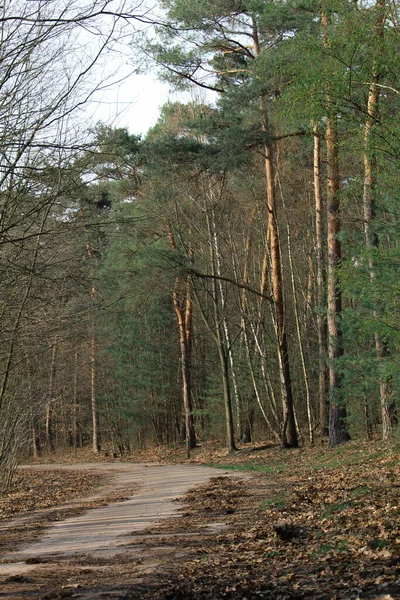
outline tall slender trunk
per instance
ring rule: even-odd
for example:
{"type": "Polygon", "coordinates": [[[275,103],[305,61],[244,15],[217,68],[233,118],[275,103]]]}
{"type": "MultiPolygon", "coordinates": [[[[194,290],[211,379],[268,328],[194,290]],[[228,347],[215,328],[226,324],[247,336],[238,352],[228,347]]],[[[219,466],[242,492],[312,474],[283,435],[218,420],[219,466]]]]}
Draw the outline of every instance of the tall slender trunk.
{"type": "MultiPolygon", "coordinates": [[[[272,278],[272,286],[277,343],[281,388],[283,420],[282,435],[282,442],[285,447],[298,447],[298,441],[293,408],[293,399],[286,328],[286,320],[283,293],[283,283],[280,248],[277,226],[277,216],[276,197],[274,181],[274,167],[273,148],[272,144],[265,144],[267,185],[268,221],[272,278]]],[[[267,133],[269,129],[266,119],[264,119],[264,126],[267,133]]]]}
{"type": "Polygon", "coordinates": [[[77,422],[78,404],[78,360],[79,356],[78,349],[75,349],[74,356],[74,369],[73,392],[72,420],[72,442],[75,449],[78,447],[77,422]]]}
{"type": "MultiPolygon", "coordinates": [[[[260,285],[260,291],[262,295],[266,295],[269,279],[270,264],[269,255],[269,237],[267,231],[262,267],[260,285]]],[[[265,321],[265,299],[261,297],[259,301],[259,309],[257,329],[257,333],[263,328],[265,321]]]]}
{"type": "MultiPolygon", "coordinates": [[[[227,348],[230,369],[230,373],[232,380],[233,392],[237,409],[237,420],[240,419],[240,397],[234,358],[231,345],[230,333],[228,327],[227,318],[226,320],[225,309],[222,312],[222,324],[226,348],[227,348]]],[[[216,273],[218,277],[221,277],[222,272],[221,265],[221,254],[220,252],[214,213],[211,209],[213,241],[215,254],[215,261],[216,273]]],[[[225,307],[226,303],[225,293],[223,287],[221,279],[218,279],[218,285],[222,308],[225,307]]],[[[237,428],[239,439],[241,438],[240,424],[237,428]]]]}
{"type": "MultiPolygon", "coordinates": [[[[327,176],[327,192],[328,226],[327,234],[328,248],[328,275],[327,314],[329,345],[328,351],[329,355],[330,414],[329,429],[330,442],[333,447],[349,440],[346,420],[347,416],[346,407],[342,392],[342,376],[339,365],[339,360],[343,354],[342,335],[340,324],[342,309],[342,301],[339,277],[339,270],[341,263],[341,243],[338,237],[340,232],[341,225],[340,214],[340,179],[337,119],[335,108],[332,104],[329,86],[326,96],[327,117],[326,122],[327,176]]],[[[329,17],[323,13],[322,20],[325,38],[325,46],[329,45],[327,30],[329,23],[329,17]]]]}
{"type": "Polygon", "coordinates": [[[329,345],[328,349],[329,355],[330,418],[329,427],[330,442],[333,447],[349,440],[346,421],[347,413],[342,391],[342,376],[339,365],[339,360],[343,354],[342,335],[340,323],[342,308],[342,299],[338,272],[341,264],[341,243],[338,237],[340,230],[339,175],[338,150],[338,138],[336,118],[330,115],[326,121],[327,167],[328,189],[327,193],[328,209],[328,277],[327,314],[329,345]]]}
{"type": "MultiPolygon", "coordinates": [[[[188,391],[187,392],[187,413],[188,417],[186,425],[187,432],[186,433],[188,441],[188,447],[193,449],[196,445],[196,438],[193,413],[192,386],[191,382],[192,380],[192,362],[193,340],[193,310],[192,287],[192,280],[190,275],[186,276],[185,289],[185,330],[186,352],[186,375],[188,391]]],[[[192,251],[189,247],[189,257],[192,258],[192,251]]]]}
{"type": "Polygon", "coordinates": [[[311,446],[314,442],[314,431],[311,406],[311,399],[308,373],[306,364],[303,341],[301,330],[297,298],[297,294],[295,282],[293,263],[291,245],[291,240],[290,225],[287,218],[287,232],[288,252],[288,256],[291,280],[294,311],[298,341],[299,345],[300,357],[302,366],[306,396],[306,404],[309,433],[309,439],[311,446]]]}
{"type": "MultiPolygon", "coordinates": [[[[100,447],[99,443],[98,422],[98,410],[96,394],[96,333],[94,313],[92,311],[90,322],[90,340],[89,355],[91,391],[91,405],[92,427],[92,450],[94,454],[99,453],[100,447]]],[[[90,295],[91,300],[94,302],[96,298],[97,290],[94,282],[95,280],[96,258],[98,254],[98,250],[93,247],[90,243],[87,243],[87,249],[88,257],[92,257],[92,285],[90,295]]]]}
{"type": "Polygon", "coordinates": [[[327,364],[327,326],[325,314],[325,274],[324,251],[324,213],[323,200],[321,190],[321,144],[318,127],[314,122],[313,124],[314,138],[314,156],[313,167],[315,210],[316,254],[317,273],[316,298],[318,339],[319,379],[319,387],[318,391],[319,405],[320,432],[321,436],[327,436],[329,432],[328,423],[328,412],[329,408],[327,390],[328,379],[327,364]]]}
{"type": "MultiPolygon", "coordinates": [[[[37,408],[31,400],[30,417],[32,438],[32,442],[33,458],[39,458],[41,449],[39,433],[37,425],[37,408]]],[[[28,383],[28,389],[32,390],[32,383],[34,368],[27,356],[26,363],[26,367],[28,383]]],[[[31,399],[32,397],[32,391],[31,393],[31,399]]]]}
{"type": "MultiPolygon", "coordinates": [[[[181,280],[179,276],[175,278],[173,293],[172,295],[174,308],[178,323],[181,363],[183,405],[185,418],[185,434],[188,458],[190,455],[190,450],[196,447],[196,437],[194,423],[191,390],[191,366],[192,344],[192,315],[193,311],[192,304],[192,284],[190,275],[187,275],[185,283],[184,292],[181,292],[181,280]]],[[[169,225],[167,225],[168,233],[168,238],[172,249],[176,251],[177,247],[174,235],[169,225]]]]}
{"type": "Polygon", "coordinates": [[[237,450],[234,435],[234,422],[230,382],[229,377],[229,353],[230,349],[226,345],[226,340],[223,331],[220,307],[220,296],[217,282],[218,272],[217,274],[215,240],[213,226],[210,218],[209,209],[206,209],[206,217],[210,246],[210,263],[212,276],[214,321],[215,328],[214,333],[220,362],[222,379],[226,426],[226,438],[227,447],[229,454],[237,450]]]}
{"type": "MultiPolygon", "coordinates": [[[[274,146],[272,141],[268,141],[264,145],[267,195],[268,225],[269,253],[271,263],[272,279],[272,290],[274,306],[278,359],[281,389],[283,419],[282,432],[282,442],[285,447],[298,447],[298,440],[293,407],[293,398],[286,328],[286,319],[283,292],[283,279],[277,219],[277,208],[275,180],[274,146]]],[[[260,99],[260,109],[262,121],[262,129],[268,139],[271,132],[267,111],[264,105],[263,99],[260,99]]],[[[257,29],[254,22],[253,30],[254,52],[257,57],[259,54],[259,42],[257,29]]]]}
{"type": "Polygon", "coordinates": [[[191,391],[191,338],[188,339],[188,333],[186,327],[188,324],[185,319],[185,310],[179,299],[179,292],[177,291],[179,287],[179,282],[177,280],[173,294],[173,299],[174,307],[178,322],[181,360],[182,386],[182,391],[185,419],[185,434],[188,454],[190,454],[190,450],[196,446],[196,438],[194,424],[191,391]]]}
{"type": "Polygon", "coordinates": [[[257,353],[260,358],[261,366],[261,372],[262,374],[266,392],[270,402],[270,406],[272,414],[277,425],[279,430],[279,422],[278,408],[277,404],[274,390],[272,385],[270,376],[267,368],[265,352],[263,350],[261,346],[262,341],[257,333],[256,329],[252,323],[250,326],[253,335],[255,347],[255,353],[257,353]]]}
{"type": "MultiPolygon", "coordinates": [[[[364,213],[364,226],[366,247],[369,251],[369,271],[372,284],[376,277],[374,258],[372,252],[373,248],[378,248],[379,240],[374,231],[373,225],[375,217],[375,196],[377,180],[376,170],[377,166],[376,156],[371,147],[371,142],[374,128],[379,120],[379,110],[381,71],[378,61],[382,59],[382,47],[386,17],[385,11],[386,7],[386,0],[377,0],[375,7],[377,16],[374,33],[372,37],[376,46],[376,56],[373,66],[372,80],[369,88],[367,110],[367,116],[364,131],[364,151],[363,155],[364,169],[363,203],[364,213]]],[[[391,377],[380,374],[379,381],[382,424],[382,436],[384,440],[388,439],[391,435],[395,418],[395,407],[392,395],[392,385],[391,377]]],[[[377,357],[381,370],[385,359],[388,354],[387,344],[380,334],[375,332],[375,345],[377,357]]],[[[374,319],[379,319],[379,310],[373,310],[374,319]]]]}
{"type": "Polygon", "coordinates": [[[33,456],[36,460],[40,455],[40,441],[35,423],[33,423],[32,426],[32,440],[33,456]]]}
{"type": "Polygon", "coordinates": [[[258,405],[261,413],[273,437],[279,441],[279,436],[273,426],[264,408],[261,398],[257,383],[252,360],[246,326],[245,325],[244,320],[242,320],[242,325],[244,333],[244,340],[246,349],[246,353],[255,396],[258,405]]]}
{"type": "MultiPolygon", "coordinates": [[[[244,287],[239,294],[239,301],[241,316],[242,346],[245,350],[246,355],[253,387],[254,394],[262,415],[268,427],[272,434],[278,441],[280,440],[277,430],[279,429],[279,421],[277,415],[275,399],[266,368],[264,354],[261,348],[259,337],[261,334],[261,327],[256,332],[256,327],[251,321],[249,324],[245,321],[248,314],[248,298],[247,291],[244,287]],[[263,404],[254,368],[253,361],[254,357],[259,357],[261,364],[261,369],[266,391],[271,404],[271,408],[274,419],[274,424],[278,425],[275,429],[267,414],[263,404]],[[253,337],[253,341],[250,345],[248,330],[249,326],[253,337]]],[[[245,254],[242,280],[245,286],[249,284],[249,263],[252,245],[252,235],[250,230],[245,243],[245,254]]],[[[249,420],[247,415],[247,419],[243,424],[242,420],[237,428],[244,441],[246,436],[243,425],[249,420]]],[[[233,261],[233,266],[235,278],[239,282],[239,273],[237,261],[233,261]]],[[[254,209],[251,215],[251,226],[253,222],[257,211],[254,209]]],[[[232,248],[235,248],[234,256],[238,256],[233,239],[231,239],[232,248]]]]}
{"type": "Polygon", "coordinates": [[[90,346],[90,361],[91,383],[91,403],[92,425],[92,447],[93,453],[97,454],[99,451],[98,424],[98,413],[97,409],[96,388],[96,341],[95,336],[94,323],[92,323],[91,339],[90,346]]]}
{"type": "Polygon", "coordinates": [[[55,401],[54,396],[54,385],[56,369],[57,345],[57,340],[55,339],[53,343],[51,355],[50,369],[49,380],[49,384],[46,405],[46,418],[45,422],[46,440],[47,447],[49,452],[53,452],[55,450],[54,439],[53,421],[54,405],[55,401]]]}
{"type": "MultiPolygon", "coordinates": [[[[306,307],[311,308],[314,303],[314,299],[315,291],[314,289],[315,277],[313,259],[313,253],[311,244],[309,240],[306,243],[307,249],[306,254],[308,271],[307,273],[306,288],[306,292],[305,296],[306,300],[306,307]]],[[[306,321],[307,312],[305,311],[304,321],[306,321]]],[[[309,238],[309,236],[306,237],[309,238]]]]}
{"type": "MultiPolygon", "coordinates": [[[[265,352],[261,349],[263,331],[265,322],[265,300],[260,297],[259,305],[257,326],[251,325],[251,327],[255,343],[255,347],[261,359],[261,369],[266,389],[267,394],[270,400],[271,408],[274,418],[279,425],[280,421],[278,413],[278,405],[276,400],[275,393],[267,367],[265,352]]],[[[260,286],[260,293],[267,296],[267,291],[269,279],[270,264],[269,255],[269,235],[267,231],[262,267],[260,286]]],[[[275,331],[275,325],[274,310],[269,302],[268,308],[274,328],[275,331]]]]}

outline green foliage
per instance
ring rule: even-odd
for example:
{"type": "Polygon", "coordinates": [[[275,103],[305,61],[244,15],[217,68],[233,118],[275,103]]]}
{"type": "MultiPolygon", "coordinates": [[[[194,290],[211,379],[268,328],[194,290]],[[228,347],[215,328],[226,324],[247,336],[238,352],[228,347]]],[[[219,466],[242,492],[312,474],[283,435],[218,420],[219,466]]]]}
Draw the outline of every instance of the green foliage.
{"type": "Polygon", "coordinates": [[[236,470],[254,472],[260,472],[273,474],[283,472],[286,468],[286,464],[278,464],[273,466],[260,464],[249,462],[250,463],[238,464],[227,464],[209,463],[208,466],[209,466],[226,470],[236,470]]]}
{"type": "MultiPolygon", "coordinates": [[[[180,396],[176,386],[176,366],[178,359],[178,342],[169,290],[170,280],[167,273],[161,273],[156,286],[153,278],[158,266],[157,251],[165,246],[162,239],[154,243],[150,249],[140,242],[140,235],[132,235],[129,226],[119,227],[119,235],[110,241],[106,256],[99,270],[99,286],[102,291],[104,308],[99,323],[101,336],[104,341],[104,349],[100,358],[103,371],[105,393],[101,398],[102,411],[115,429],[120,418],[130,432],[149,429],[154,425],[158,434],[162,435],[160,421],[165,415],[165,405],[170,402],[171,396],[180,396]]],[[[124,213],[125,218],[130,214],[138,218],[138,210],[127,203],[124,213]]]]}

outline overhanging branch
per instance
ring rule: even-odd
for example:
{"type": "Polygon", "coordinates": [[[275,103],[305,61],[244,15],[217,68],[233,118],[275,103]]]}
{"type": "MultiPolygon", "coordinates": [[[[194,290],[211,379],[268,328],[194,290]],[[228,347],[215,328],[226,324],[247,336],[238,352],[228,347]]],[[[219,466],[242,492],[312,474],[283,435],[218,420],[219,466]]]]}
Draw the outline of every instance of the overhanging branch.
{"type": "Polygon", "coordinates": [[[273,303],[273,298],[270,296],[265,294],[246,284],[238,282],[234,279],[228,277],[209,274],[202,273],[194,269],[187,269],[187,274],[203,279],[211,279],[215,280],[224,281],[231,284],[240,289],[243,289],[262,298],[267,300],[271,303],[273,303]]]}

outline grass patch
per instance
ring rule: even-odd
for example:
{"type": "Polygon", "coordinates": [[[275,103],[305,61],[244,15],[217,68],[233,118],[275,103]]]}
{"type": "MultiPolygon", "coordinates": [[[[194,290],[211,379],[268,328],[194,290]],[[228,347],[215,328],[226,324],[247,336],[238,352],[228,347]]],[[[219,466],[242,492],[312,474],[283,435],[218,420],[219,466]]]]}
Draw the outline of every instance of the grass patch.
{"type": "Polygon", "coordinates": [[[371,491],[369,487],[364,485],[362,485],[350,491],[350,496],[354,499],[360,498],[370,493],[371,491]]]}
{"type": "Polygon", "coordinates": [[[318,559],[329,553],[333,552],[338,553],[347,552],[348,543],[345,539],[338,542],[331,544],[323,544],[310,552],[310,558],[314,559],[318,559]]]}
{"type": "Polygon", "coordinates": [[[327,510],[323,516],[325,518],[327,518],[338,512],[340,512],[349,508],[354,504],[350,501],[345,501],[343,502],[333,503],[333,504],[329,506],[327,510]]]}
{"type": "Polygon", "coordinates": [[[287,498],[287,493],[283,492],[281,493],[266,499],[261,502],[260,507],[261,509],[265,509],[271,507],[282,509],[287,505],[288,498],[287,498]]]}
{"type": "Polygon", "coordinates": [[[381,460],[386,457],[386,452],[382,449],[377,450],[373,449],[364,449],[355,448],[355,443],[351,442],[338,448],[331,449],[324,453],[316,459],[310,461],[309,466],[312,469],[327,469],[332,470],[340,468],[344,468],[366,464],[366,463],[381,460]]]}
{"type": "Polygon", "coordinates": [[[206,467],[207,466],[220,469],[236,471],[256,472],[271,473],[271,474],[283,472],[287,465],[280,464],[273,466],[252,463],[236,464],[228,464],[210,463],[206,463],[206,467]]]}

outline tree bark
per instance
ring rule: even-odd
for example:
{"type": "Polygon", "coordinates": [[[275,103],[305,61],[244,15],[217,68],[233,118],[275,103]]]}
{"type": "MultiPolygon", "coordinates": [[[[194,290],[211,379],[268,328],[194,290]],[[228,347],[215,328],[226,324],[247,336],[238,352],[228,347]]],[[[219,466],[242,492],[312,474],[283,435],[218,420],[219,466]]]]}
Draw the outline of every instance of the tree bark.
{"type": "MultiPolygon", "coordinates": [[[[341,263],[341,243],[338,237],[341,229],[340,210],[340,181],[338,135],[336,109],[332,104],[330,87],[328,83],[326,97],[326,138],[327,160],[327,198],[328,220],[327,238],[328,246],[328,275],[327,308],[329,371],[330,408],[329,430],[330,444],[334,446],[344,443],[350,439],[347,429],[347,416],[342,387],[342,374],[339,367],[339,360],[343,354],[342,335],[340,324],[342,308],[342,301],[339,277],[339,271],[341,263]]],[[[328,27],[330,23],[330,19],[327,14],[322,13],[322,23],[325,47],[329,49],[328,27]]]]}
{"type": "MultiPolygon", "coordinates": [[[[378,61],[382,59],[382,45],[384,37],[384,29],[386,18],[386,0],[377,0],[375,7],[377,17],[373,39],[376,45],[376,57],[373,66],[372,81],[369,88],[367,108],[367,116],[364,131],[364,151],[363,155],[364,171],[363,201],[364,217],[364,226],[366,247],[369,252],[369,271],[372,284],[376,278],[375,264],[372,251],[379,246],[379,239],[373,229],[373,224],[375,217],[375,194],[377,182],[377,163],[376,156],[371,147],[371,142],[374,128],[379,121],[379,110],[381,71],[378,61]]],[[[391,385],[392,377],[380,374],[379,380],[382,426],[382,436],[385,441],[391,436],[395,419],[395,405],[393,401],[391,385]]],[[[381,371],[388,352],[387,344],[380,334],[375,332],[375,347],[378,361],[381,371]]],[[[373,310],[374,319],[379,319],[379,310],[373,310]]]]}
{"type": "Polygon", "coordinates": [[[226,337],[224,342],[223,326],[220,312],[219,299],[219,294],[216,277],[218,276],[216,264],[216,254],[214,230],[213,223],[214,219],[210,219],[209,209],[207,207],[206,212],[206,216],[210,247],[210,255],[211,271],[214,278],[212,281],[213,291],[213,298],[215,333],[215,338],[220,362],[222,379],[226,426],[226,440],[228,452],[232,453],[237,450],[235,442],[234,431],[234,423],[231,391],[229,377],[229,369],[228,365],[229,357],[229,349],[226,345],[226,337]]]}
{"type": "MultiPolygon", "coordinates": [[[[235,362],[232,350],[229,330],[226,315],[223,313],[223,328],[226,346],[228,350],[229,363],[230,367],[230,372],[232,379],[233,391],[236,408],[236,429],[238,438],[242,439],[241,420],[241,403],[235,362]]],[[[220,253],[216,227],[214,214],[212,213],[213,240],[214,244],[215,252],[216,271],[218,278],[218,284],[222,307],[225,306],[225,295],[221,278],[222,273],[221,264],[221,253],[220,253]]],[[[235,278],[237,278],[237,272],[235,266],[234,256],[232,251],[232,261],[235,274],[235,278]]],[[[244,279],[243,281],[244,285],[248,285],[248,280],[246,276],[246,268],[245,266],[244,279]]],[[[246,265],[247,258],[245,258],[245,263],[246,265]]]]}
{"type": "MultiPolygon", "coordinates": [[[[293,401],[291,377],[285,320],[285,311],[283,293],[283,282],[280,249],[277,225],[277,218],[276,197],[274,180],[275,176],[273,149],[272,144],[265,144],[267,187],[268,222],[272,276],[272,288],[274,303],[274,309],[281,388],[283,421],[282,434],[282,444],[286,447],[298,447],[298,441],[293,406],[293,401]]],[[[265,116],[264,119],[264,128],[267,133],[269,128],[265,116]]]]}
{"type": "Polygon", "coordinates": [[[329,342],[329,375],[330,397],[330,415],[329,432],[331,445],[335,446],[350,440],[346,421],[347,413],[342,391],[342,376],[339,365],[339,360],[343,354],[342,335],[340,323],[342,308],[342,299],[338,272],[341,264],[341,243],[338,237],[341,229],[339,192],[340,184],[338,154],[338,138],[336,116],[328,115],[326,122],[327,168],[328,187],[327,191],[328,213],[328,274],[327,315],[329,342]]]}
{"type": "Polygon", "coordinates": [[[93,325],[91,334],[90,353],[90,361],[91,383],[91,402],[92,424],[92,447],[93,453],[97,454],[99,451],[98,426],[97,402],[96,395],[96,343],[95,336],[94,327],[93,325]]]}
{"type": "Polygon", "coordinates": [[[340,325],[342,306],[341,291],[338,276],[338,271],[341,260],[341,244],[337,237],[340,231],[339,200],[339,182],[337,136],[336,125],[334,118],[330,117],[327,120],[327,130],[328,198],[328,296],[327,300],[328,310],[327,316],[329,341],[329,374],[330,396],[330,442],[334,446],[348,440],[346,425],[346,408],[343,402],[342,393],[342,376],[338,366],[338,360],[343,354],[342,339],[340,325]]]}
{"type": "Polygon", "coordinates": [[[311,397],[310,392],[309,379],[305,357],[303,341],[301,330],[298,306],[293,264],[291,246],[291,235],[289,222],[287,218],[287,232],[288,254],[290,272],[292,288],[293,301],[294,311],[300,356],[302,366],[306,396],[306,404],[310,444],[313,445],[314,441],[314,431],[311,404],[311,397]]]}
{"type": "Polygon", "coordinates": [[[54,383],[56,368],[57,345],[57,341],[55,339],[52,348],[50,368],[49,383],[48,393],[47,397],[46,406],[46,418],[45,425],[46,437],[46,441],[47,447],[49,452],[54,452],[55,448],[54,441],[53,420],[54,404],[55,401],[54,396],[54,383]]]}
{"type": "MultiPolygon", "coordinates": [[[[176,277],[172,296],[174,308],[178,323],[181,362],[182,384],[182,392],[185,421],[185,434],[188,458],[190,456],[190,450],[196,447],[196,436],[194,424],[193,411],[191,392],[191,366],[192,344],[192,317],[193,311],[191,290],[192,284],[190,275],[187,275],[185,285],[184,293],[180,293],[181,284],[180,277],[176,277]]],[[[168,231],[168,238],[172,249],[176,251],[177,247],[174,235],[169,225],[167,225],[168,231]]]]}
{"type": "Polygon", "coordinates": [[[313,123],[314,139],[314,164],[313,168],[314,186],[315,210],[316,250],[317,276],[316,305],[317,313],[318,346],[319,368],[319,387],[318,391],[319,405],[320,432],[321,436],[327,436],[329,432],[328,423],[328,412],[329,408],[327,392],[328,375],[327,370],[327,329],[326,318],[324,314],[326,309],[325,302],[325,274],[324,251],[324,213],[323,200],[321,190],[321,177],[320,173],[321,153],[321,144],[317,125],[313,123]]]}
{"type": "MultiPolygon", "coordinates": [[[[294,414],[292,388],[289,358],[287,338],[285,323],[286,319],[283,292],[283,284],[282,269],[277,220],[277,208],[275,182],[274,148],[272,140],[264,144],[267,197],[268,223],[269,254],[271,263],[272,279],[272,291],[273,297],[278,359],[281,389],[283,419],[282,430],[282,443],[284,447],[298,447],[298,440],[294,414]]],[[[262,121],[262,129],[268,139],[271,132],[267,113],[262,99],[260,99],[260,109],[262,121]]],[[[260,53],[257,27],[254,22],[253,29],[253,38],[255,57],[260,53]]]]}
{"type": "Polygon", "coordinates": [[[74,356],[74,374],[73,395],[72,418],[72,442],[75,449],[78,447],[78,430],[77,426],[78,406],[78,360],[79,356],[78,349],[75,349],[74,356]]]}

